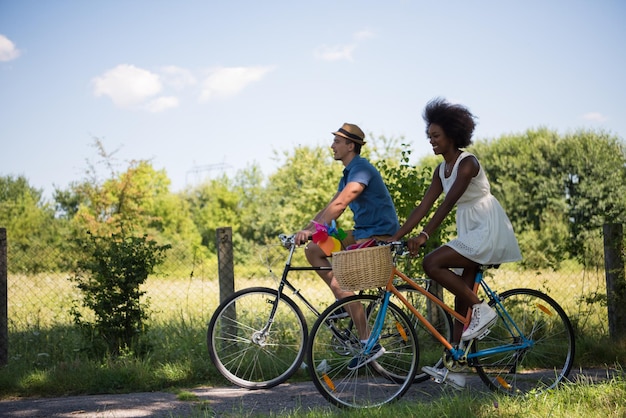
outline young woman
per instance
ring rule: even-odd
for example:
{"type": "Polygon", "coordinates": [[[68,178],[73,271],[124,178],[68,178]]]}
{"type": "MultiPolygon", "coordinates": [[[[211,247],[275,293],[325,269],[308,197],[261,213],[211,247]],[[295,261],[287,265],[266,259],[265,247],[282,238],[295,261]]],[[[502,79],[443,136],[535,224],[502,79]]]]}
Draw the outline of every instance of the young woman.
{"type": "MultiPolygon", "coordinates": [[[[472,307],[471,322],[464,331],[459,321],[455,321],[452,344],[480,337],[498,319],[495,311],[485,302],[481,302],[472,290],[475,275],[479,266],[483,264],[497,264],[520,260],[521,254],[510,221],[500,204],[490,192],[490,186],[483,169],[475,156],[461,149],[471,144],[475,125],[474,116],[465,106],[452,104],[441,98],[436,98],[428,103],[423,113],[427,128],[427,134],[435,154],[443,156],[444,161],[435,169],[431,183],[422,200],[391,240],[398,240],[413,230],[429,212],[440,195],[444,192],[445,198],[418,235],[408,239],[408,248],[414,256],[455,206],[457,206],[456,220],[457,238],[424,256],[423,266],[427,275],[455,295],[455,310],[463,315],[472,307]],[[460,275],[451,269],[462,270],[460,275]]],[[[451,378],[449,371],[425,367],[424,371],[438,378],[451,378]]]]}

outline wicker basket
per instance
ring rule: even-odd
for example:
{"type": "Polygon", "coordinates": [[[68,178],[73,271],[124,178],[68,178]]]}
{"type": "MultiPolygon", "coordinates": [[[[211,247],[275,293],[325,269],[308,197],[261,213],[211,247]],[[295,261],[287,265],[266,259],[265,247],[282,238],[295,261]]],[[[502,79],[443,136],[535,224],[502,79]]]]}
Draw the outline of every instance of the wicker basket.
{"type": "Polygon", "coordinates": [[[367,248],[337,252],[332,253],[332,266],[334,275],[342,289],[349,291],[355,291],[386,286],[387,283],[390,278],[393,268],[391,251],[389,246],[378,246],[367,248]]]}

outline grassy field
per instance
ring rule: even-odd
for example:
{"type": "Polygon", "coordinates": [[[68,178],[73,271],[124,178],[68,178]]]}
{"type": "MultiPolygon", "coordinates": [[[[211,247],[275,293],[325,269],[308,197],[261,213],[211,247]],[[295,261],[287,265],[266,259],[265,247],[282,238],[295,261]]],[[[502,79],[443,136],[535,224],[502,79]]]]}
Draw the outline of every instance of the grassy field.
{"type": "MultiPolygon", "coordinates": [[[[219,284],[215,277],[197,275],[184,278],[164,277],[151,278],[144,286],[150,306],[150,317],[142,344],[145,354],[128,353],[116,358],[92,358],[88,344],[72,324],[69,308],[78,295],[64,274],[33,276],[9,276],[9,364],[0,369],[0,397],[23,396],[54,396],[72,394],[148,391],[201,385],[218,386],[228,384],[210,364],[206,347],[206,326],[219,300],[219,284]]],[[[588,304],[584,301],[604,292],[604,272],[591,273],[575,270],[559,272],[520,273],[513,270],[501,269],[492,272],[489,281],[499,291],[515,287],[528,287],[542,290],[551,295],[565,308],[576,328],[578,340],[575,367],[583,367],[622,364],[626,362],[626,347],[609,343],[607,332],[606,307],[598,302],[588,304]]],[[[322,308],[333,301],[330,292],[318,277],[301,273],[294,276],[293,282],[313,304],[322,308]]],[[[275,281],[268,277],[264,269],[236,269],[237,281],[236,289],[253,286],[275,286],[275,281]]],[[[299,372],[293,379],[309,379],[305,372],[299,372]]],[[[315,318],[303,308],[311,326],[315,318]]],[[[277,276],[283,267],[278,264],[277,276]]]]}

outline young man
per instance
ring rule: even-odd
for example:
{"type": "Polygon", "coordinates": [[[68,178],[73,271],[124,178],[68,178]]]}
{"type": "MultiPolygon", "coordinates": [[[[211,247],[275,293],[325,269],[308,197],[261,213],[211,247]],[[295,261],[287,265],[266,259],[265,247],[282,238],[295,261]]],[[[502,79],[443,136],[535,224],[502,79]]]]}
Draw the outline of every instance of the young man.
{"type": "MultiPolygon", "coordinates": [[[[352,244],[360,244],[372,238],[384,240],[392,236],[399,228],[398,217],[390,195],[378,170],[368,161],[360,156],[361,148],[365,143],[363,131],[356,125],[345,123],[338,131],[332,133],[334,137],[331,147],[335,160],[341,161],[344,166],[343,175],[339,182],[338,191],[330,201],[305,228],[296,233],[295,242],[299,245],[307,242],[316,230],[314,222],[330,225],[333,220],[337,220],[349,206],[354,216],[354,228],[342,242],[344,248],[352,244]]],[[[331,266],[328,257],[316,243],[308,243],[305,252],[308,260],[312,266],[331,266]]],[[[347,308],[354,321],[362,342],[366,342],[369,332],[366,327],[365,314],[361,306],[354,305],[347,308]]],[[[337,300],[353,295],[353,292],[341,289],[332,272],[329,270],[318,273],[332,291],[337,300]]],[[[377,344],[367,357],[355,358],[349,368],[357,368],[377,358],[384,353],[384,348],[377,344]]]]}

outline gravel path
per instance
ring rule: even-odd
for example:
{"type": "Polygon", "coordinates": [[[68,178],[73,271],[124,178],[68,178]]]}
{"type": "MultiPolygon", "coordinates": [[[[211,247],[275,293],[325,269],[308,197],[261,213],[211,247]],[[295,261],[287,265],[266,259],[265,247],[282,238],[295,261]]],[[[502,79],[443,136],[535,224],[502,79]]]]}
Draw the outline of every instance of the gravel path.
{"type": "MultiPolygon", "coordinates": [[[[72,396],[59,398],[34,398],[0,401],[0,417],[82,417],[114,418],[133,417],[174,417],[197,416],[210,416],[227,417],[255,416],[300,410],[306,411],[313,408],[327,408],[331,410],[338,410],[322,397],[311,382],[288,383],[270,389],[252,391],[235,387],[221,388],[198,387],[188,391],[197,396],[196,400],[184,401],[178,400],[176,395],[166,392],[138,393],[115,395],[72,396]]],[[[454,396],[454,390],[430,381],[413,385],[403,398],[427,402],[442,396],[454,396]]],[[[586,380],[598,381],[606,379],[614,372],[601,369],[580,370],[570,373],[570,379],[574,381],[582,374],[586,380]]],[[[466,390],[489,393],[477,376],[469,374],[467,380],[466,390]]]]}

